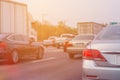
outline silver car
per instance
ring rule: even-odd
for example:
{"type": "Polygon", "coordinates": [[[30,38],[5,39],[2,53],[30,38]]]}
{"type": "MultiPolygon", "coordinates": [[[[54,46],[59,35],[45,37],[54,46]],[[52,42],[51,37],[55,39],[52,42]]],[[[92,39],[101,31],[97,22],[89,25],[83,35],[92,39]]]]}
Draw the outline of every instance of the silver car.
{"type": "Polygon", "coordinates": [[[84,35],[78,35],[67,43],[66,46],[66,51],[68,54],[70,59],[71,58],[72,59],[76,57],[82,57],[82,52],[86,47],[87,44],[91,42],[94,38],[94,35],[92,35],[88,34],[90,35],[86,34],[84,35]]]}
{"type": "Polygon", "coordinates": [[[82,64],[83,73],[82,80],[120,80],[120,25],[116,25],[112,26],[109,26],[105,28],[102,32],[100,32],[93,42],[86,47],[88,48],[83,51],[83,66],[82,64]]]}

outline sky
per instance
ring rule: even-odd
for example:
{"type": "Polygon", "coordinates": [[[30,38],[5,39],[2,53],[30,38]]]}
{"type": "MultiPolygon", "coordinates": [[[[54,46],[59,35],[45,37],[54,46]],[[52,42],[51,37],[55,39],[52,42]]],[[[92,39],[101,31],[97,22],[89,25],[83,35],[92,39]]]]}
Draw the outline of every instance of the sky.
{"type": "Polygon", "coordinates": [[[37,20],[41,22],[43,21],[43,19],[49,22],[54,25],[57,25],[59,21],[64,21],[66,25],[68,25],[72,27],[76,27],[78,22],[92,22],[103,23],[116,22],[120,22],[120,0],[13,0],[15,1],[25,3],[28,5],[28,10],[32,15],[35,21],[36,20],[37,20]]]}

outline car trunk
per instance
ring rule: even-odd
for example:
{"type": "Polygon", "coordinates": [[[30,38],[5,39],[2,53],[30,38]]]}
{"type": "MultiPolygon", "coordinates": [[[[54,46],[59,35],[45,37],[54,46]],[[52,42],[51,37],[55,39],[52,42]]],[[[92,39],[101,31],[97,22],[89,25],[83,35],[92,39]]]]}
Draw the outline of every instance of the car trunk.
{"type": "Polygon", "coordinates": [[[72,46],[77,47],[86,47],[86,45],[92,40],[83,40],[85,41],[79,40],[74,40],[70,41],[70,44],[72,44],[72,46]]]}
{"type": "Polygon", "coordinates": [[[117,42],[112,43],[108,41],[109,42],[104,42],[92,44],[90,47],[92,48],[90,49],[95,49],[100,51],[103,56],[107,61],[108,62],[104,62],[96,61],[98,65],[107,66],[120,66],[120,44],[117,42]]]}

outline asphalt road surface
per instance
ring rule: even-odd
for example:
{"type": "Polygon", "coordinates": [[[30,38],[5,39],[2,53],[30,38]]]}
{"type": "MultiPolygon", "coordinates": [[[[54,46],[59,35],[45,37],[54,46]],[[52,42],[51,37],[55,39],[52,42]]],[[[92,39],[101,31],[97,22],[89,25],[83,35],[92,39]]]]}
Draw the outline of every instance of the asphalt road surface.
{"type": "Polygon", "coordinates": [[[82,63],[81,59],[77,58],[79,59],[70,60],[66,52],[65,54],[63,51],[63,49],[57,49],[52,47],[48,47],[47,49],[46,47],[44,58],[41,60],[37,60],[31,57],[21,59],[19,63],[13,65],[1,62],[0,63],[0,80],[81,80],[81,75],[82,77],[81,72],[82,74],[81,67],[82,63]]]}

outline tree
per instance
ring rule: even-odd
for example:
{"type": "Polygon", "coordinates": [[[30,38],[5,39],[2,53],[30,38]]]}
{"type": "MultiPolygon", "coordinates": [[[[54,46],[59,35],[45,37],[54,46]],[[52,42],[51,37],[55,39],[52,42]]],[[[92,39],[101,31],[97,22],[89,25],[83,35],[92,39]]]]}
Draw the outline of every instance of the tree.
{"type": "Polygon", "coordinates": [[[56,26],[49,23],[45,24],[40,23],[39,21],[34,21],[36,22],[32,23],[33,28],[37,31],[37,35],[38,41],[41,41],[48,38],[50,36],[60,36],[62,34],[67,33],[76,34],[77,32],[78,31],[74,28],[72,28],[68,26],[62,21],[58,22],[58,25],[56,26]]]}

